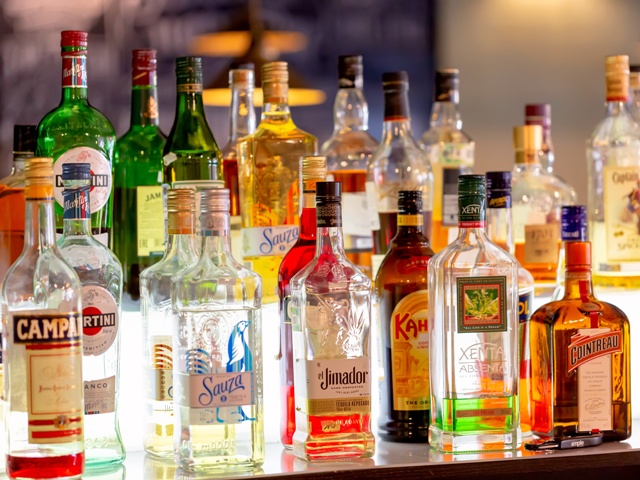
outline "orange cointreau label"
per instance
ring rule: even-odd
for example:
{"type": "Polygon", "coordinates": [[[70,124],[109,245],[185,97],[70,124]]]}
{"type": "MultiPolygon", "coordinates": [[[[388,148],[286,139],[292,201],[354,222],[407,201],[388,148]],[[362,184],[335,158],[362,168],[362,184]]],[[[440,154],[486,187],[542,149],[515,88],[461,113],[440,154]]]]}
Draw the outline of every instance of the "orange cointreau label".
{"type": "Polygon", "coordinates": [[[404,297],[395,307],[391,317],[390,329],[392,368],[393,409],[402,411],[423,410],[430,409],[429,371],[428,295],[427,290],[419,290],[404,297]]]}

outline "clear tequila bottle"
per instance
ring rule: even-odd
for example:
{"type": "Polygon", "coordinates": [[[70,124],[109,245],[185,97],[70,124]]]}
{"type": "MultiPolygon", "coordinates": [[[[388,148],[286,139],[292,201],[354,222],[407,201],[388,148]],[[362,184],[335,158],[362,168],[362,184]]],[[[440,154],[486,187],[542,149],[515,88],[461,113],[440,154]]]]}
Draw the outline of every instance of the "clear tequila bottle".
{"type": "Polygon", "coordinates": [[[125,452],[119,429],[118,405],[120,357],[121,305],[123,278],[122,268],[116,256],[105,246],[92,237],[90,219],[91,164],[87,163],[67,163],[62,166],[63,197],[65,210],[63,235],[58,242],[59,253],[75,270],[81,282],[83,327],[83,363],[86,467],[103,467],[124,462],[125,452]]]}
{"type": "Polygon", "coordinates": [[[263,422],[262,371],[261,277],[240,264],[232,257],[230,244],[229,189],[206,189],[201,192],[201,213],[200,218],[202,250],[196,263],[174,276],[172,282],[174,377],[175,429],[174,433],[175,457],[180,468],[189,471],[220,469],[253,468],[262,464],[265,452],[263,422]]]}
{"type": "Polygon", "coordinates": [[[430,260],[428,272],[428,294],[430,299],[438,299],[429,302],[431,406],[432,410],[429,440],[434,449],[451,453],[516,449],[519,437],[519,412],[518,389],[519,378],[518,335],[518,263],[511,255],[488,239],[485,229],[485,192],[484,175],[461,175],[459,179],[458,238],[430,260]]]}
{"type": "Polygon", "coordinates": [[[168,226],[166,247],[164,256],[158,263],[144,270],[140,276],[141,314],[143,333],[143,363],[145,379],[144,395],[146,402],[146,425],[143,440],[145,452],[154,457],[173,458],[174,417],[173,400],[173,376],[172,315],[170,286],[172,276],[194,263],[198,256],[195,244],[195,192],[191,189],[170,189],[167,193],[168,226]]]}

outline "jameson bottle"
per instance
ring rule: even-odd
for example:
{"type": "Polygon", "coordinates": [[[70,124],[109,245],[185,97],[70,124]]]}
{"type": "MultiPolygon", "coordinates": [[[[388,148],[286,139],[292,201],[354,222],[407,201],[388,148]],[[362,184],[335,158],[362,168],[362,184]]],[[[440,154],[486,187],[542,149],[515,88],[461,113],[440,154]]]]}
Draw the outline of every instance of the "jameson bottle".
{"type": "Polygon", "coordinates": [[[326,179],[326,157],[309,156],[301,158],[302,208],[300,218],[300,234],[296,243],[283,259],[279,269],[278,278],[278,288],[280,319],[280,363],[281,401],[281,441],[286,448],[291,448],[293,435],[295,431],[295,410],[294,367],[291,322],[289,307],[291,295],[290,284],[291,278],[309,263],[315,255],[316,243],[316,207],[315,203],[316,183],[326,179]]]}
{"type": "Polygon", "coordinates": [[[88,32],[74,31],[62,31],[61,36],[62,76],[62,97],[60,105],[45,115],[38,126],[37,155],[54,158],[54,183],[56,230],[61,235],[63,226],[62,166],[67,163],[89,163],[91,167],[91,232],[96,239],[105,245],[109,245],[112,222],[112,162],[116,137],[113,127],[103,114],[89,104],[87,96],[87,71],[86,66],[87,44],[88,32]]]}
{"type": "Polygon", "coordinates": [[[159,128],[159,122],[156,77],[156,51],[147,49],[133,50],[132,61],[132,92],[130,128],[116,143],[114,166],[114,216],[113,249],[123,266],[124,291],[135,301],[140,298],[139,277],[141,271],[160,260],[164,251],[164,234],[162,188],[162,157],[166,138],[159,128]]]}
{"type": "Polygon", "coordinates": [[[7,273],[2,294],[3,335],[5,378],[3,397],[7,441],[2,443],[6,454],[6,472],[9,478],[80,478],[84,469],[84,417],[83,400],[81,288],[79,278],[72,268],[61,256],[55,244],[54,200],[52,158],[33,158],[26,161],[26,208],[23,252],[7,273]],[[41,332],[49,332],[46,338],[41,332]]]}
{"type": "Polygon", "coordinates": [[[402,190],[398,193],[398,229],[390,244],[390,248],[380,266],[375,282],[375,290],[379,304],[380,336],[384,377],[380,382],[380,415],[378,423],[380,437],[385,440],[409,442],[427,442],[430,419],[428,304],[427,279],[428,263],[434,253],[422,231],[422,192],[402,190]]]}

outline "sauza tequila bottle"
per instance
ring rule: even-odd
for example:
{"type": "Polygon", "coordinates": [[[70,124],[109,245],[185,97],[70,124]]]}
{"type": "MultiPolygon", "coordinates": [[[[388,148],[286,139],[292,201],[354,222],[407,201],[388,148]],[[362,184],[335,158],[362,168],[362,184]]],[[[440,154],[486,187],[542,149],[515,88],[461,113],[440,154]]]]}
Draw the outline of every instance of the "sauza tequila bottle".
{"type": "Polygon", "coordinates": [[[230,242],[229,189],[206,189],[201,192],[201,225],[202,251],[195,264],[173,277],[172,282],[174,373],[175,431],[176,460],[179,466],[188,471],[255,467],[262,464],[264,456],[262,381],[261,280],[258,275],[239,264],[231,255],[230,242]]]}

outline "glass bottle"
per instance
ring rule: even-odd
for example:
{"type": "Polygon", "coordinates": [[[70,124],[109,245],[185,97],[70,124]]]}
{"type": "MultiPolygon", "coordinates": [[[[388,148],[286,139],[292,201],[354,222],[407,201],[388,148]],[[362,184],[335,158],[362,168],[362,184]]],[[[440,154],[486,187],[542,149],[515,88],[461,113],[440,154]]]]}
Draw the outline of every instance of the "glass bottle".
{"type": "MultiPolygon", "coordinates": [[[[531,435],[530,387],[531,373],[531,354],[529,346],[529,322],[533,307],[534,287],[534,279],[531,273],[521,266],[518,261],[518,299],[519,341],[520,380],[519,384],[520,414],[520,428],[523,438],[531,435]]],[[[511,172],[505,171],[487,172],[485,176],[487,195],[487,236],[494,243],[514,257],[515,247],[513,239],[513,220],[511,208],[511,172]]]]}
{"type": "Polygon", "coordinates": [[[371,426],[371,379],[370,346],[371,280],[346,258],[342,235],[342,220],[340,204],[340,182],[316,182],[317,239],[315,255],[311,262],[291,279],[291,314],[295,370],[296,400],[296,429],[293,439],[293,452],[297,457],[308,460],[347,457],[371,457],[374,453],[375,441],[371,426]]]}
{"type": "Polygon", "coordinates": [[[570,241],[565,244],[566,261],[565,294],[561,300],[548,303],[534,312],[531,321],[533,431],[537,436],[561,438],[572,436],[579,432],[598,430],[604,434],[604,440],[625,440],[631,433],[630,335],[628,318],[620,309],[593,296],[591,277],[591,242],[570,241]]]}
{"type": "Polygon", "coordinates": [[[520,441],[518,387],[519,380],[518,337],[518,263],[512,256],[488,239],[485,229],[485,184],[483,175],[461,175],[458,186],[459,197],[458,226],[458,238],[430,260],[428,274],[428,298],[439,300],[429,302],[430,370],[432,410],[429,441],[433,449],[450,453],[515,449],[520,441]]]}
{"type": "Polygon", "coordinates": [[[435,254],[422,230],[422,192],[401,190],[398,194],[398,229],[382,262],[375,281],[375,291],[379,306],[380,336],[384,376],[380,383],[380,416],[378,422],[380,438],[388,441],[427,442],[430,421],[429,368],[429,352],[427,274],[429,259],[435,254]]]}
{"type": "Polygon", "coordinates": [[[367,165],[367,205],[371,216],[374,244],[372,260],[372,274],[374,279],[381,262],[397,229],[397,211],[398,191],[403,190],[421,190],[423,194],[423,231],[429,239],[431,228],[433,178],[429,161],[425,153],[416,142],[411,131],[408,92],[409,86],[407,73],[403,71],[383,74],[382,81],[385,99],[383,131],[380,144],[367,165]]]}
{"type": "Polygon", "coordinates": [[[293,123],[288,104],[288,84],[289,76],[286,62],[268,62],[262,66],[262,85],[264,101],[260,123],[254,133],[240,140],[238,147],[239,173],[243,244],[243,259],[246,265],[261,276],[263,281],[263,304],[277,302],[277,274],[282,258],[298,239],[299,205],[299,163],[302,156],[315,155],[317,147],[317,138],[301,130],[293,123]]]}
{"type": "Polygon", "coordinates": [[[103,467],[122,463],[126,455],[120,434],[118,414],[122,280],[122,268],[116,256],[105,246],[91,236],[90,214],[91,165],[87,163],[69,163],[62,166],[62,181],[64,186],[63,195],[65,211],[63,236],[58,240],[58,248],[62,257],[74,268],[81,282],[83,329],[83,365],[85,432],[85,460],[87,467],[103,467]]]}
{"type": "Polygon", "coordinates": [[[262,464],[265,452],[263,422],[261,292],[261,277],[238,263],[233,257],[230,250],[229,189],[206,189],[201,192],[201,253],[196,263],[175,275],[172,280],[171,292],[173,311],[173,342],[174,358],[177,363],[174,373],[175,428],[174,433],[175,458],[180,468],[189,471],[256,467],[262,464]]]}
{"type": "Polygon", "coordinates": [[[168,232],[165,254],[160,262],[144,270],[140,276],[143,353],[145,376],[146,425],[143,441],[145,451],[154,457],[173,458],[174,413],[173,404],[173,380],[172,313],[170,285],[172,276],[193,264],[198,256],[195,244],[195,192],[191,189],[169,189],[167,193],[168,232]]]}
{"type": "Polygon", "coordinates": [[[629,64],[627,55],[605,57],[606,80],[606,116],[598,125],[587,142],[588,190],[588,207],[589,237],[593,245],[593,281],[596,286],[636,289],[640,287],[640,128],[630,115],[627,102],[629,95],[629,64]]]}
{"type": "Polygon", "coordinates": [[[161,259],[164,248],[164,235],[162,187],[163,150],[167,139],[159,127],[159,120],[156,69],[157,65],[156,50],[141,49],[132,51],[132,95],[130,128],[116,143],[114,163],[114,218],[113,251],[122,263],[124,276],[124,290],[133,301],[140,298],[139,276],[141,271],[157,262],[161,259]]]}
{"type": "Polygon", "coordinates": [[[0,287],[10,266],[18,257],[22,251],[24,245],[25,213],[26,204],[25,195],[25,179],[24,172],[26,160],[33,157],[36,147],[36,126],[30,125],[14,125],[13,152],[13,158],[12,171],[10,175],[0,180],[0,287]]]}
{"type": "Polygon", "coordinates": [[[629,108],[631,115],[636,123],[640,123],[640,65],[630,65],[630,70],[629,85],[630,89],[629,108]]]}
{"type": "Polygon", "coordinates": [[[280,373],[281,395],[280,435],[282,444],[287,448],[291,448],[293,436],[295,429],[295,408],[294,367],[291,322],[289,307],[291,295],[290,280],[314,258],[316,247],[316,211],[315,204],[316,182],[326,180],[327,169],[325,157],[308,156],[302,158],[300,176],[302,183],[302,188],[300,224],[300,234],[295,244],[284,257],[280,266],[278,276],[278,287],[280,322],[280,373]]]}
{"type": "Polygon", "coordinates": [[[543,168],[540,163],[540,152],[542,148],[542,126],[526,126],[514,127],[513,134],[516,157],[512,180],[512,192],[515,250],[515,255],[521,265],[533,275],[536,283],[536,295],[551,294],[555,287],[558,255],[559,250],[560,210],[562,205],[572,205],[576,199],[575,191],[569,186],[543,168]]]}
{"type": "Polygon", "coordinates": [[[587,207],[583,205],[574,205],[572,206],[563,206],[561,214],[561,248],[559,254],[557,276],[557,284],[552,296],[552,300],[560,300],[564,296],[565,288],[565,260],[566,256],[565,249],[565,243],[569,241],[579,241],[583,242],[588,241],[587,232],[587,207]]]}
{"type": "Polygon", "coordinates": [[[111,231],[113,202],[111,194],[112,188],[112,162],[116,138],[114,130],[108,119],[99,111],[89,104],[87,96],[87,75],[86,62],[88,33],[79,31],[62,31],[61,36],[62,78],[62,98],[59,105],[43,117],[38,126],[37,154],[41,156],[54,158],[54,174],[55,178],[54,193],[56,201],[55,210],[57,234],[62,234],[64,209],[63,204],[62,166],[67,163],[90,163],[92,176],[91,213],[91,234],[104,245],[109,245],[111,231]]]}
{"type": "Polygon", "coordinates": [[[540,154],[540,161],[541,167],[549,173],[553,173],[555,161],[555,157],[551,135],[551,104],[527,104],[525,107],[525,125],[539,125],[542,129],[542,146],[540,154]]]}
{"type": "Polygon", "coordinates": [[[473,173],[475,142],[462,129],[462,121],[459,109],[459,69],[437,69],[435,77],[435,95],[432,109],[429,129],[422,135],[421,142],[429,158],[434,180],[433,201],[433,214],[431,234],[431,244],[435,251],[440,251],[457,237],[457,198],[458,175],[473,173]]]}
{"type": "Polygon", "coordinates": [[[225,187],[230,190],[231,208],[231,233],[232,251],[238,260],[242,262],[242,243],[238,170],[238,163],[237,146],[239,139],[253,133],[256,127],[256,116],[253,102],[254,82],[254,67],[252,63],[235,65],[229,72],[229,85],[232,95],[230,110],[230,134],[228,144],[222,149],[223,165],[223,175],[225,187]]]}
{"type": "Polygon", "coordinates": [[[80,279],[60,254],[55,243],[55,225],[53,180],[54,176],[51,158],[29,158],[25,166],[25,188],[26,204],[24,248],[20,256],[8,271],[3,287],[3,340],[5,379],[3,397],[5,404],[6,472],[9,478],[80,478],[84,469],[84,423],[82,365],[82,331],[80,279]],[[49,367],[58,372],[57,378],[47,374],[48,369],[43,367],[49,367]],[[56,389],[59,384],[69,388],[56,389]]]}
{"type": "Polygon", "coordinates": [[[338,73],[339,87],[334,103],[334,130],[332,136],[321,146],[321,154],[327,157],[327,168],[334,181],[342,182],[342,205],[345,222],[343,230],[347,258],[367,274],[371,275],[371,254],[373,246],[370,219],[362,213],[366,206],[366,192],[365,188],[367,163],[379,144],[368,132],[369,109],[363,90],[363,72],[362,55],[340,55],[338,62],[338,73]]]}

